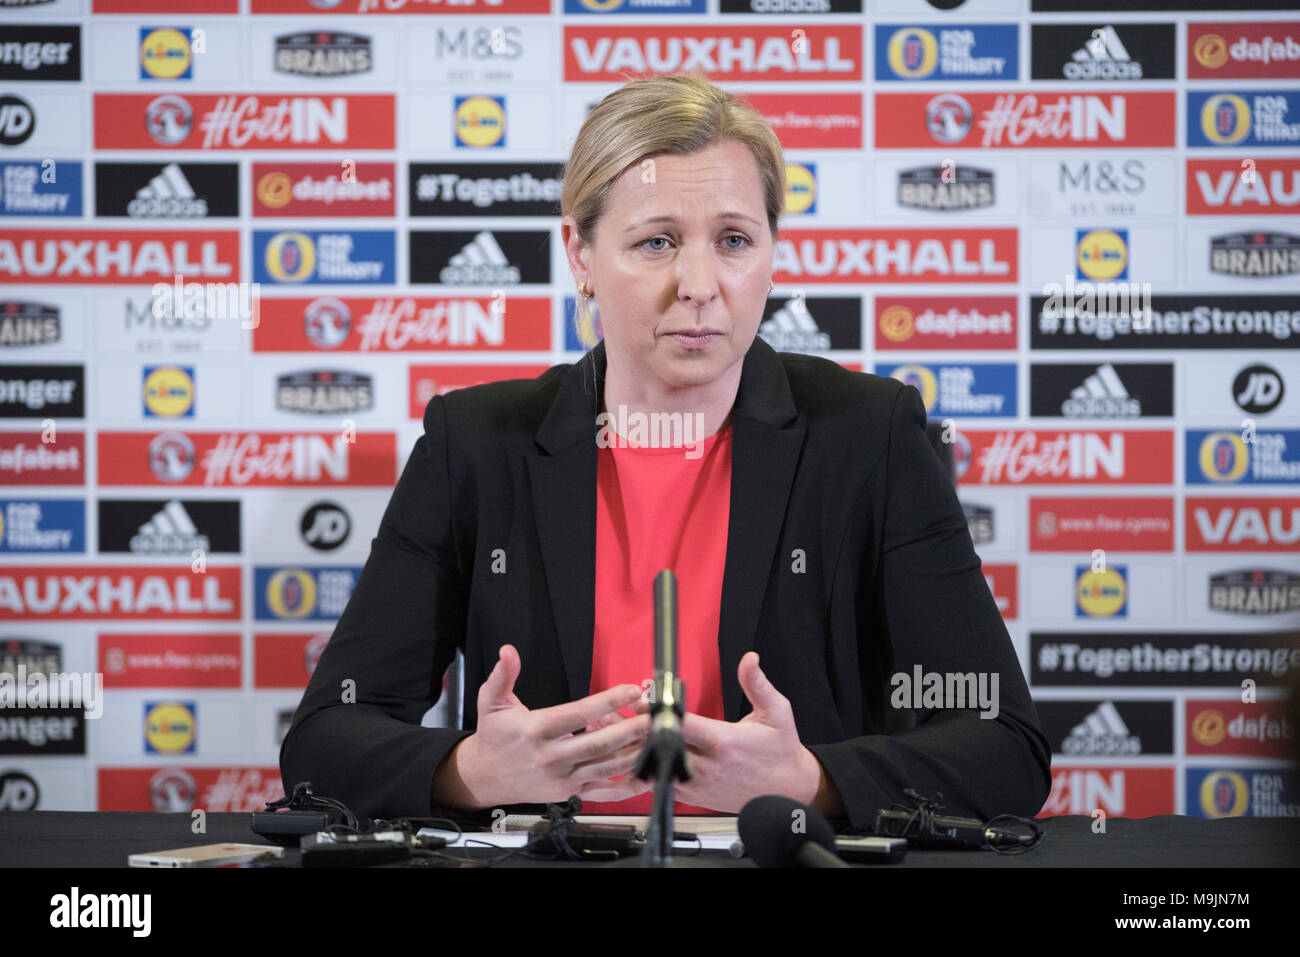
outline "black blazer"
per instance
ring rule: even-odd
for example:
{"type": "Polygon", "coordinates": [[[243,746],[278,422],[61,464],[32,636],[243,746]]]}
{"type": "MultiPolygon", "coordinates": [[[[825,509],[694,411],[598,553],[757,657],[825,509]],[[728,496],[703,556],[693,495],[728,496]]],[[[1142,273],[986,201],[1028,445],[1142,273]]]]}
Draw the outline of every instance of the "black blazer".
{"type": "MultiPolygon", "coordinates": [[[[1035,815],[1050,792],[1050,754],[1011,642],[981,571],[955,491],[924,435],[925,412],[917,391],[894,380],[850,371],[824,358],[777,353],[757,337],[745,357],[733,417],[730,515],[718,639],[726,720],[735,722],[751,709],[735,677],[740,657],[754,649],[769,680],[790,700],[801,741],[816,755],[837,787],[854,826],[867,827],[910,786],[929,796],[941,791],[949,813],[1035,815]],[[909,711],[892,708],[890,676],[919,664],[924,672],[996,672],[1001,707],[996,719],[981,718],[977,708],[909,711]]],[[[603,342],[575,364],[555,366],[538,377],[465,388],[429,401],[423,429],[391,498],[364,570],[308,685],[280,753],[284,784],[312,780],[315,792],[341,799],[357,812],[382,817],[428,815],[433,773],[452,747],[475,728],[477,694],[505,642],[518,647],[523,667],[514,691],[529,709],[559,704],[589,694],[594,622],[598,394],[606,362],[603,342]],[[458,647],[465,655],[463,730],[420,727],[458,647]],[[355,703],[342,701],[345,680],[355,682],[355,703]],[[492,569],[504,555],[504,574],[492,569]]]]}

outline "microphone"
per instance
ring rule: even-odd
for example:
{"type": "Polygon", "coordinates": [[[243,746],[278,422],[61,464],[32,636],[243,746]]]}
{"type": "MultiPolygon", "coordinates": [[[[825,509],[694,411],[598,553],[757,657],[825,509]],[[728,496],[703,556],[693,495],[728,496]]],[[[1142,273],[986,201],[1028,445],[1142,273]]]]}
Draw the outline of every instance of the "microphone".
{"type": "Polygon", "coordinates": [[[739,833],[747,853],[762,867],[801,868],[830,868],[851,867],[834,854],[835,836],[829,823],[820,813],[792,799],[775,795],[764,795],[751,800],[742,808],[738,820],[739,833]]]}
{"type": "Polygon", "coordinates": [[[650,707],[652,722],[651,732],[638,758],[635,773],[642,780],[655,776],[655,786],[644,855],[645,866],[662,867],[671,863],[671,846],[673,830],[673,785],[675,780],[690,781],[691,775],[681,725],[684,709],[684,686],[677,672],[677,601],[676,578],[672,571],[664,570],[656,575],[654,582],[654,631],[655,667],[654,692],[650,707]]]}

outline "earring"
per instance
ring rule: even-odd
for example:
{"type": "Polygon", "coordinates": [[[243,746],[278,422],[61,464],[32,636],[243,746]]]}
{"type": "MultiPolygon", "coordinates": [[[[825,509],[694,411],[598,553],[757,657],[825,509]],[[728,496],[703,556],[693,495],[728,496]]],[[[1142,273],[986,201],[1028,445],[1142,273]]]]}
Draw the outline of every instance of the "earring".
{"type": "Polygon", "coordinates": [[[770,280],[769,282],[769,286],[768,293],[771,294],[774,290],[774,285],[770,280]]]}
{"type": "Polygon", "coordinates": [[[591,299],[595,293],[589,293],[586,288],[586,281],[579,282],[578,288],[580,293],[584,299],[591,299]]]}

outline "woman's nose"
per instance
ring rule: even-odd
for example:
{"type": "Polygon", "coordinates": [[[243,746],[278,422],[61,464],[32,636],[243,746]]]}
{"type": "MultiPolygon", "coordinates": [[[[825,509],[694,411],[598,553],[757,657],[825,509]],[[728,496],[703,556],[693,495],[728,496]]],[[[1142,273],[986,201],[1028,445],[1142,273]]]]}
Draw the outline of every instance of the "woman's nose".
{"type": "Polygon", "coordinates": [[[687,299],[699,305],[708,301],[716,294],[718,266],[711,250],[704,246],[691,244],[683,247],[679,257],[678,294],[680,298],[687,299]]]}

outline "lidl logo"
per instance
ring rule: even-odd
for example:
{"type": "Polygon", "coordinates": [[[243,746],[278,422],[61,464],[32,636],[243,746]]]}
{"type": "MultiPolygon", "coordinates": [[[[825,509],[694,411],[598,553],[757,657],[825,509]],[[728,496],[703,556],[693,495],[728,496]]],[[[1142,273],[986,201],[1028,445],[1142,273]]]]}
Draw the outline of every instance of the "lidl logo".
{"type": "Polygon", "coordinates": [[[1086,230],[1081,229],[1076,231],[1076,253],[1077,279],[1102,281],[1127,279],[1129,262],[1128,234],[1126,229],[1116,230],[1105,228],[1086,230]]]}
{"type": "Polygon", "coordinates": [[[1127,617],[1127,566],[1112,565],[1100,570],[1085,565],[1076,567],[1075,595],[1076,599],[1076,617],[1106,619],[1127,617]]]}
{"type": "Polygon", "coordinates": [[[1199,445],[1198,460],[1202,474],[1211,481],[1229,483],[1238,481],[1244,476],[1249,464],[1249,449],[1239,433],[1228,431],[1217,431],[1206,435],[1199,445]]]}
{"type": "Polygon", "coordinates": [[[143,386],[144,416],[149,417],[172,418],[193,418],[195,411],[195,397],[196,391],[193,367],[167,366],[145,367],[143,371],[143,386]]]}
{"type": "Polygon", "coordinates": [[[146,753],[177,754],[195,753],[196,748],[196,705],[192,702],[169,701],[158,703],[145,702],[145,749],[146,753]]]}
{"type": "Polygon", "coordinates": [[[785,167],[786,177],[785,210],[786,214],[810,214],[816,212],[817,194],[816,165],[811,163],[787,162],[785,167]]]}
{"type": "Polygon", "coordinates": [[[299,232],[281,232],[271,237],[266,246],[263,263],[266,270],[275,281],[286,282],[302,282],[310,278],[315,270],[316,256],[315,244],[309,235],[299,232]]]}
{"type": "Polygon", "coordinates": [[[1221,145],[1235,145],[1241,143],[1249,135],[1251,123],[1251,108],[1243,97],[1233,94],[1217,94],[1209,97],[1202,106],[1200,114],[1200,127],[1203,134],[1210,143],[1221,145]]]}
{"type": "Polygon", "coordinates": [[[140,31],[139,62],[141,79],[152,79],[171,80],[192,78],[193,52],[190,39],[192,32],[190,28],[163,27],[159,28],[143,27],[140,31]]]}
{"type": "Polygon", "coordinates": [[[505,97],[477,96],[455,97],[454,122],[454,145],[475,148],[500,148],[506,146],[505,114],[505,97]]]}
{"type": "Polygon", "coordinates": [[[890,37],[888,43],[888,63],[895,74],[901,77],[912,78],[926,78],[933,74],[938,61],[938,43],[933,33],[926,29],[909,27],[895,31],[890,37]]]}

